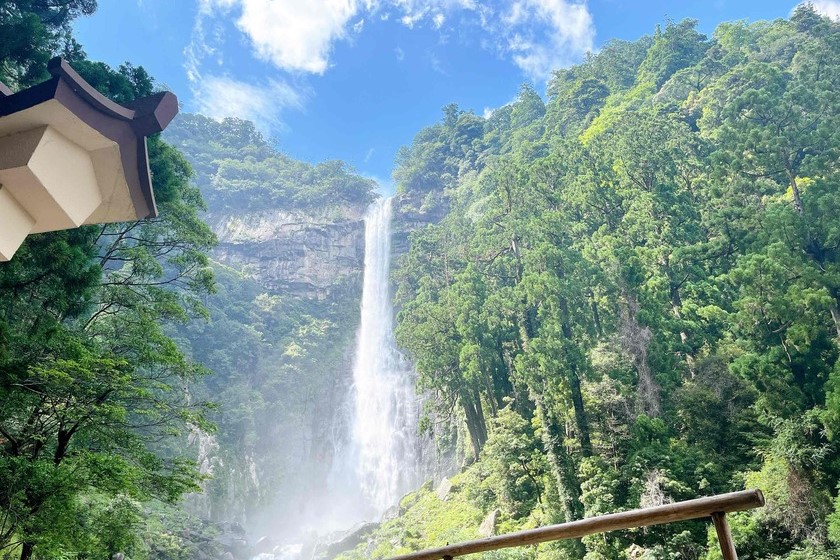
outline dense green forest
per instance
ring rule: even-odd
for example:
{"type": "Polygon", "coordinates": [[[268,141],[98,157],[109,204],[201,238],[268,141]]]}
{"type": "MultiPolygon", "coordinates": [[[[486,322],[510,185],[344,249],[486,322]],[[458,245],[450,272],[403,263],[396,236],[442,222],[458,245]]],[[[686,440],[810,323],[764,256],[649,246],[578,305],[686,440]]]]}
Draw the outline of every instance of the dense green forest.
{"type": "MultiPolygon", "coordinates": [[[[840,546],[840,175],[840,26],[805,6],[783,21],[722,24],[707,38],[692,21],[669,22],[636,42],[613,41],[575,66],[555,72],[544,97],[525,84],[514,102],[484,118],[448,105],[440,122],[423,130],[399,153],[393,173],[402,207],[436,208],[441,222],[416,229],[393,272],[398,313],[397,340],[416,365],[428,412],[422,428],[436,435],[439,454],[462,457],[462,468],[437,488],[430,482],[404,498],[398,510],[342,558],[375,558],[478,536],[483,519],[496,533],[745,488],[762,488],[768,507],[729,517],[741,558],[837,559],[840,546]]],[[[350,358],[358,309],[359,277],[349,257],[330,286],[276,284],[256,254],[230,265],[235,238],[219,240],[212,227],[274,211],[308,222],[319,239],[350,238],[375,186],[341,162],[303,164],[277,151],[250,122],[183,115],[164,136],[148,140],[159,219],[30,236],[13,260],[0,267],[0,558],[248,559],[244,530],[229,523],[300,498],[323,481],[332,442],[313,418],[324,418],[350,358]]],[[[45,80],[47,59],[61,53],[90,83],[119,102],[150,94],[159,87],[141,67],[126,64],[117,69],[89,60],[72,35],[72,21],[96,10],[96,0],[19,0],[0,6],[0,81],[17,90],[45,80]]],[[[497,560],[717,559],[720,555],[708,523],[691,522],[482,555],[497,560]]]]}
{"type": "MultiPolygon", "coordinates": [[[[499,532],[746,488],[762,488],[768,507],[732,516],[733,532],[741,558],[835,558],[840,539],[840,450],[837,437],[840,432],[840,254],[840,168],[840,27],[802,6],[787,21],[720,24],[710,38],[698,32],[694,21],[671,22],[636,42],[613,41],[579,65],[554,73],[545,103],[531,86],[523,86],[516,101],[484,119],[450,105],[440,123],[424,130],[401,152],[393,175],[401,193],[441,193],[450,210],[443,222],[415,233],[395,275],[399,288],[398,340],[416,362],[422,388],[434,393],[434,418],[450,418],[467,438],[467,468],[436,494],[430,486],[402,501],[403,516],[386,523],[349,558],[368,558],[475,537],[483,517],[494,510],[499,532]]],[[[707,524],[698,522],[587,537],[581,541],[487,554],[486,559],[718,558],[720,554],[707,524]]]]}
{"type": "Polygon", "coordinates": [[[330,207],[364,207],[372,200],[373,182],[354,173],[342,161],[329,161],[314,165],[295,160],[273,148],[251,122],[238,119],[226,119],[220,123],[199,115],[183,115],[167,133],[167,139],[179,148],[191,163],[195,176],[194,181],[199,187],[211,211],[242,211],[281,207],[287,209],[308,209],[330,207]]]}

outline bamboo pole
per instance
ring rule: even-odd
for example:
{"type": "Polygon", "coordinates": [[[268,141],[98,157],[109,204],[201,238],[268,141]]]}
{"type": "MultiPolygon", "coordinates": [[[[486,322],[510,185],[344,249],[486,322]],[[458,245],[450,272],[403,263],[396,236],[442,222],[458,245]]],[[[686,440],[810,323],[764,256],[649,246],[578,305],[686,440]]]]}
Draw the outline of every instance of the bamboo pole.
{"type": "MultiPolygon", "coordinates": [[[[634,510],[589,518],[566,523],[527,530],[415,552],[391,558],[390,560],[430,560],[453,559],[460,556],[505,548],[531,545],[550,541],[577,538],[592,534],[695,519],[756,508],[764,506],[764,498],[760,490],[747,490],[647,508],[634,510]]],[[[734,555],[734,548],[726,524],[726,541],[734,555]]],[[[727,557],[724,551],[724,559],[737,558],[737,556],[727,557]]]]}

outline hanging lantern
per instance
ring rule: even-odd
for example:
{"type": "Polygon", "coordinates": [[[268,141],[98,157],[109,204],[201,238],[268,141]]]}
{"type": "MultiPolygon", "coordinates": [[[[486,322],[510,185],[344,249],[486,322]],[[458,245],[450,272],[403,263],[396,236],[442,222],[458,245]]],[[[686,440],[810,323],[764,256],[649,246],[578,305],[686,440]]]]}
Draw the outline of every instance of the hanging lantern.
{"type": "Polygon", "coordinates": [[[163,130],[178,112],[177,98],[170,92],[159,93],[122,105],[109,100],[84,80],[62,58],[53,58],[48,67],[52,79],[14,94],[0,82],[0,261],[9,260],[29,234],[73,228],[88,224],[99,224],[144,219],[157,216],[145,137],[163,130]]]}

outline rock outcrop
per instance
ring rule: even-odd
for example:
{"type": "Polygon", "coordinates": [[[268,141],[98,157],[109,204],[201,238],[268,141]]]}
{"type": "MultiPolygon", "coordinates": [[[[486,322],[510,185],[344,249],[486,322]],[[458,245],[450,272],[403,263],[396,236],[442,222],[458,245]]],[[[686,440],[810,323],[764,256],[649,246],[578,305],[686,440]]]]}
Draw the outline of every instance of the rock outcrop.
{"type": "Polygon", "coordinates": [[[348,283],[360,283],[364,264],[364,234],[363,209],[347,207],[325,211],[291,211],[274,209],[235,214],[216,214],[208,217],[208,221],[218,237],[219,242],[213,256],[223,264],[246,272],[269,291],[307,298],[325,299],[331,291],[348,283]]]}
{"type": "Polygon", "coordinates": [[[441,481],[436,490],[436,494],[441,501],[446,501],[448,498],[452,490],[453,486],[448,477],[444,477],[441,481]]]}
{"type": "Polygon", "coordinates": [[[478,529],[479,536],[484,537],[489,537],[496,534],[496,527],[500,511],[499,509],[493,509],[485,518],[478,529]]]}
{"type": "MultiPolygon", "coordinates": [[[[213,212],[206,218],[220,241],[214,252],[214,258],[222,264],[246,272],[268,291],[306,298],[325,299],[336,289],[351,284],[360,287],[364,263],[364,208],[343,206],[319,210],[298,210],[270,209],[235,213],[213,212]]],[[[394,202],[392,252],[396,257],[407,252],[410,233],[427,225],[439,222],[447,212],[448,204],[443,196],[435,193],[427,194],[424,199],[417,194],[406,193],[397,196],[394,202]]]]}
{"type": "Polygon", "coordinates": [[[369,535],[379,527],[379,523],[362,523],[344,534],[337,540],[328,544],[317,547],[314,557],[325,560],[330,560],[341,553],[349,551],[353,549],[358,545],[366,540],[369,535]]]}

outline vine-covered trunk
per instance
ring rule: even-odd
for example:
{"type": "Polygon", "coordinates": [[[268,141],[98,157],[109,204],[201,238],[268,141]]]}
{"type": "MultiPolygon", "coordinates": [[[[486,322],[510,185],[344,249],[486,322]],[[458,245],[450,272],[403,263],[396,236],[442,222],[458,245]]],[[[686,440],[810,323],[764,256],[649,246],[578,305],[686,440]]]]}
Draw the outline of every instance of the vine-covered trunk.
{"type": "Polygon", "coordinates": [[[590,306],[592,314],[592,318],[595,329],[597,334],[599,338],[604,336],[603,329],[600,318],[600,314],[598,304],[594,297],[594,295],[590,294],[590,306]]]}
{"type": "Polygon", "coordinates": [[[545,407],[543,394],[534,394],[534,400],[538,417],[543,427],[541,431],[541,438],[552,475],[556,482],[564,516],[566,521],[571,521],[580,518],[583,510],[580,500],[580,486],[576,473],[576,468],[573,460],[563,445],[563,435],[557,422],[550,410],[545,407]]]}
{"type": "Polygon", "coordinates": [[[635,296],[623,290],[625,303],[623,306],[621,315],[620,338],[622,345],[632,359],[638,375],[638,411],[651,417],[658,417],[660,410],[661,398],[660,389],[648,362],[648,347],[653,336],[649,328],[640,324],[637,317],[639,309],[639,305],[635,296]]]}
{"type": "Polygon", "coordinates": [[[799,215],[802,216],[804,212],[804,209],[799,188],[797,184],[795,174],[792,170],[788,168],[787,171],[790,186],[792,191],[792,195],[794,206],[794,208],[799,215]]]}
{"type": "Polygon", "coordinates": [[[835,298],[834,304],[830,307],[830,311],[834,324],[838,340],[840,340],[840,302],[835,298]]]}
{"type": "MultiPolygon", "coordinates": [[[[585,411],[581,388],[578,363],[575,359],[568,359],[567,363],[568,379],[574,412],[577,431],[581,446],[581,451],[586,458],[591,455],[592,449],[587,416],[585,411]]],[[[560,298],[560,307],[563,314],[562,333],[572,347],[575,343],[573,338],[574,334],[570,325],[569,318],[568,304],[565,298],[560,298]]]]}
{"type": "MultiPolygon", "coordinates": [[[[669,283],[669,296],[673,314],[676,319],[681,320],[682,316],[681,310],[682,306],[682,301],[680,293],[680,285],[670,278],[669,283]]],[[[680,339],[683,344],[687,343],[688,337],[686,331],[680,330],[680,339]]]]}
{"type": "Polygon", "coordinates": [[[475,459],[478,459],[480,452],[487,440],[487,436],[486,423],[479,395],[475,393],[468,399],[462,398],[461,403],[465,414],[465,418],[475,459]]]}
{"type": "Polygon", "coordinates": [[[592,447],[587,416],[585,411],[581,388],[580,379],[578,373],[577,368],[574,364],[570,364],[568,376],[569,376],[569,384],[574,411],[576,426],[583,456],[588,458],[592,453],[592,447]]]}

